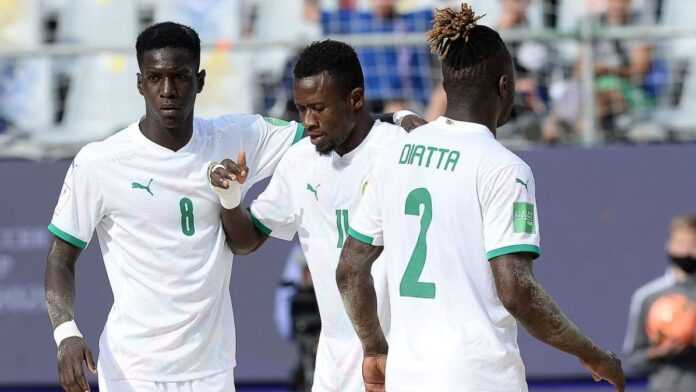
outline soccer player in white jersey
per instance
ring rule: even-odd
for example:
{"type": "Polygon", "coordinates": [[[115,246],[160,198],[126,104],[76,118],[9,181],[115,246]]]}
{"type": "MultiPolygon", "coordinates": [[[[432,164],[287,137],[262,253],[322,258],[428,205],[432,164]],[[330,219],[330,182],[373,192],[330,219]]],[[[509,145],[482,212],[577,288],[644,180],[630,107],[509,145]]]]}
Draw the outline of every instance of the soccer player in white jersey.
{"type": "Polygon", "coordinates": [[[435,53],[440,54],[448,106],[445,116],[419,128],[386,149],[376,163],[357,212],[351,216],[349,233],[337,271],[337,282],[347,310],[364,347],[364,378],[372,391],[385,391],[385,366],[387,392],[427,391],[448,392],[474,391],[503,392],[527,392],[525,372],[516,340],[516,319],[536,338],[577,357],[596,380],[605,379],[616,386],[616,391],[624,391],[624,378],[620,362],[614,355],[599,348],[566,317],[532,275],[533,261],[540,253],[534,177],[528,165],[495,140],[496,127],[506,122],[511,111],[514,91],[514,79],[511,57],[497,31],[475,23],[478,19],[467,5],[458,10],[438,10],[429,40],[435,53]],[[381,263],[386,263],[391,311],[391,322],[388,346],[377,317],[375,293],[369,271],[381,263]],[[373,264],[383,252],[382,260],[373,264]]]}
{"type": "MultiPolygon", "coordinates": [[[[361,373],[362,353],[360,344],[343,307],[335,281],[335,271],[343,243],[347,237],[349,217],[354,211],[373,163],[383,148],[395,143],[406,134],[402,128],[375,120],[365,108],[364,82],[361,67],[355,51],[347,44],[330,40],[313,43],[301,52],[294,70],[294,99],[309,137],[291,147],[281,161],[268,187],[251,205],[250,212],[238,205],[231,210],[236,218],[227,225],[229,242],[235,253],[248,253],[258,248],[270,236],[289,241],[297,233],[312,275],[322,323],[313,387],[314,392],[358,392],[364,390],[361,373]]],[[[238,174],[219,168],[210,176],[215,187],[238,187],[238,174]]],[[[376,287],[387,289],[383,271],[374,270],[376,287]]],[[[387,295],[378,295],[381,308],[386,310],[387,295]]],[[[382,321],[388,326],[388,314],[381,314],[382,321]]]]}
{"type": "Polygon", "coordinates": [[[137,86],[145,101],[145,117],[103,141],[87,145],[78,154],[68,171],[49,229],[55,236],[47,259],[46,278],[46,299],[58,349],[59,382],[67,392],[86,391],[89,387],[83,373],[83,361],[93,372],[98,368],[99,387],[102,392],[145,392],[152,391],[225,392],[234,391],[235,333],[229,286],[233,255],[226,243],[227,222],[221,220],[220,198],[209,186],[207,165],[211,159],[220,160],[244,150],[249,162],[249,185],[272,174],[283,153],[303,136],[303,126],[253,115],[230,115],[208,120],[194,118],[194,102],[204,85],[205,71],[199,70],[200,40],[193,29],[173,23],[161,23],[148,28],[139,35],[136,46],[140,69],[137,86]],[[82,248],[88,244],[96,229],[114,299],[99,345],[99,361],[96,367],[92,355],[74,321],[75,264],[82,248]]]}

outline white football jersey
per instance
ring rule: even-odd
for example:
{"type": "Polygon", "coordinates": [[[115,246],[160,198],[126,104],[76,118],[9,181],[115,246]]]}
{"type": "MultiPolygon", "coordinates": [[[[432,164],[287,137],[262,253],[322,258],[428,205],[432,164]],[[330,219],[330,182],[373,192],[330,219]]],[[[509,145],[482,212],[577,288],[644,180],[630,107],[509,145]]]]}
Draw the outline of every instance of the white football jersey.
{"type": "MultiPolygon", "coordinates": [[[[297,232],[311,273],[319,307],[322,325],[313,387],[315,391],[341,391],[352,392],[362,390],[361,364],[362,360],[362,348],[345,310],[336,282],[335,273],[342,246],[347,237],[349,217],[355,210],[374,162],[385,147],[396,142],[407,133],[401,128],[377,121],[363,142],[353,150],[342,156],[332,152],[326,155],[320,155],[308,139],[301,141],[290,149],[282,159],[268,187],[253,203],[250,210],[256,227],[265,234],[285,240],[291,240],[297,232]]],[[[384,268],[375,268],[373,272],[382,324],[388,330],[389,322],[384,268]]]]}
{"type": "Polygon", "coordinates": [[[416,391],[458,392],[463,391],[514,392],[527,391],[524,367],[518,350],[516,321],[503,306],[497,294],[489,260],[501,255],[518,252],[539,253],[539,233],[533,176],[529,167],[519,158],[500,144],[485,126],[473,123],[458,122],[441,117],[432,123],[417,129],[385,150],[375,166],[357,213],[351,216],[350,236],[368,244],[385,246],[381,261],[386,262],[392,320],[385,389],[393,392],[416,391]]]}
{"type": "Polygon", "coordinates": [[[207,163],[237,156],[242,149],[247,153],[250,177],[243,191],[259,180],[271,175],[284,152],[303,136],[302,126],[256,115],[230,115],[208,120],[195,119],[193,134],[187,145],[177,151],[167,149],[146,138],[136,123],[103,141],[89,144],[80,151],[68,171],[49,229],[56,236],[80,248],[85,248],[96,230],[114,299],[99,345],[100,376],[109,379],[135,379],[157,381],[183,381],[204,377],[230,369],[235,366],[235,331],[229,288],[233,255],[226,245],[220,216],[221,206],[218,197],[210,188],[207,177],[207,163]]]}

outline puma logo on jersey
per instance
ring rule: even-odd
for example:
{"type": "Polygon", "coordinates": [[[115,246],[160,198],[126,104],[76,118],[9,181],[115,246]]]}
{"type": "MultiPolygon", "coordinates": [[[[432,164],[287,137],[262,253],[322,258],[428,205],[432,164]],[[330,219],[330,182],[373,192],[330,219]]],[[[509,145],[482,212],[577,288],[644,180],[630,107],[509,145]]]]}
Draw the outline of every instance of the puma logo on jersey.
{"type": "Polygon", "coordinates": [[[524,186],[527,191],[528,191],[528,184],[522,181],[521,179],[517,178],[516,179],[516,183],[518,183],[524,186]]]}
{"type": "Polygon", "coordinates": [[[153,179],[150,179],[147,186],[145,186],[139,183],[135,182],[132,183],[132,189],[141,189],[146,190],[151,196],[155,196],[154,195],[151,190],[150,187],[153,181],[153,179]]]}
{"type": "Polygon", "coordinates": [[[321,184],[317,184],[316,187],[314,187],[310,184],[308,182],[307,186],[307,190],[313,193],[317,201],[318,201],[318,189],[320,185],[321,184]]]}

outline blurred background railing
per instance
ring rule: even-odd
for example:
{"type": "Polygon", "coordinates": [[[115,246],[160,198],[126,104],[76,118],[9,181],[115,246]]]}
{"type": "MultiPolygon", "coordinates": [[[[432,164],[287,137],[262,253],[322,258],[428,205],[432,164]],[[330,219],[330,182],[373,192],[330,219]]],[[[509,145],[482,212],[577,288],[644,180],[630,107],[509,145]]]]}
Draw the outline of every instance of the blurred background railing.
{"type": "MultiPolygon", "coordinates": [[[[233,112],[257,112],[282,117],[295,117],[291,86],[292,61],[299,48],[313,40],[330,37],[350,42],[357,48],[365,71],[368,98],[374,111],[390,111],[408,107],[431,119],[441,114],[447,104],[441,90],[438,61],[428,51],[425,39],[434,8],[453,2],[433,0],[299,0],[278,2],[267,0],[118,0],[4,0],[0,2],[0,156],[35,158],[71,157],[84,143],[105,137],[139,118],[144,107],[135,87],[137,67],[133,45],[138,32],[153,21],[174,20],[194,26],[205,43],[202,65],[209,72],[205,90],[198,99],[197,112],[199,116],[213,116],[233,112]]],[[[486,14],[482,22],[501,30],[514,56],[517,75],[517,95],[514,118],[498,133],[501,140],[516,149],[539,144],[577,144],[678,142],[696,140],[696,118],[688,114],[696,104],[696,29],[688,18],[696,8],[695,2],[680,0],[472,0],[475,11],[486,14]]]]}

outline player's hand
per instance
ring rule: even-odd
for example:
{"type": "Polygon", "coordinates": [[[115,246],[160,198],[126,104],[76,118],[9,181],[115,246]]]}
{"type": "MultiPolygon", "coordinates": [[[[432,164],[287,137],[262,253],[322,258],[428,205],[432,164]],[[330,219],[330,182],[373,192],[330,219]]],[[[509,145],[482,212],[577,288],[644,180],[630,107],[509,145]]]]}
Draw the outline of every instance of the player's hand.
{"type": "Polygon", "coordinates": [[[363,362],[363,376],[366,392],[385,392],[385,374],[387,355],[378,355],[376,356],[365,356],[363,362]]]}
{"type": "Polygon", "coordinates": [[[584,360],[581,361],[584,367],[588,369],[592,375],[593,379],[597,382],[604,380],[615,386],[617,392],[623,392],[625,389],[625,376],[619,358],[614,354],[610,352],[600,351],[599,356],[591,360],[586,361],[584,360]]]}
{"type": "Polygon", "coordinates": [[[213,162],[209,164],[208,172],[208,176],[211,188],[219,197],[224,208],[229,209],[237,208],[241,201],[241,185],[246,181],[249,171],[247,166],[245,153],[243,151],[238,154],[236,162],[230,159],[226,159],[219,163],[213,162]]]}
{"type": "Polygon", "coordinates": [[[423,125],[427,124],[426,120],[416,115],[409,115],[404,117],[400,125],[402,128],[409,132],[414,129],[423,125]]]}
{"type": "Polygon", "coordinates": [[[676,355],[684,351],[688,346],[683,343],[679,341],[667,339],[659,344],[650,348],[648,352],[648,357],[651,359],[659,359],[676,355]]]}
{"type": "Polygon", "coordinates": [[[83,338],[74,336],[62,340],[58,349],[58,364],[59,380],[62,387],[66,392],[80,392],[91,391],[83,369],[83,361],[92,373],[96,374],[96,366],[92,354],[83,338]]]}
{"type": "Polygon", "coordinates": [[[246,180],[248,175],[248,168],[246,162],[246,156],[244,151],[242,151],[238,154],[236,162],[230,159],[225,159],[219,163],[212,162],[210,169],[214,169],[209,174],[211,185],[219,188],[226,189],[230,186],[233,181],[243,185],[246,180]]]}

